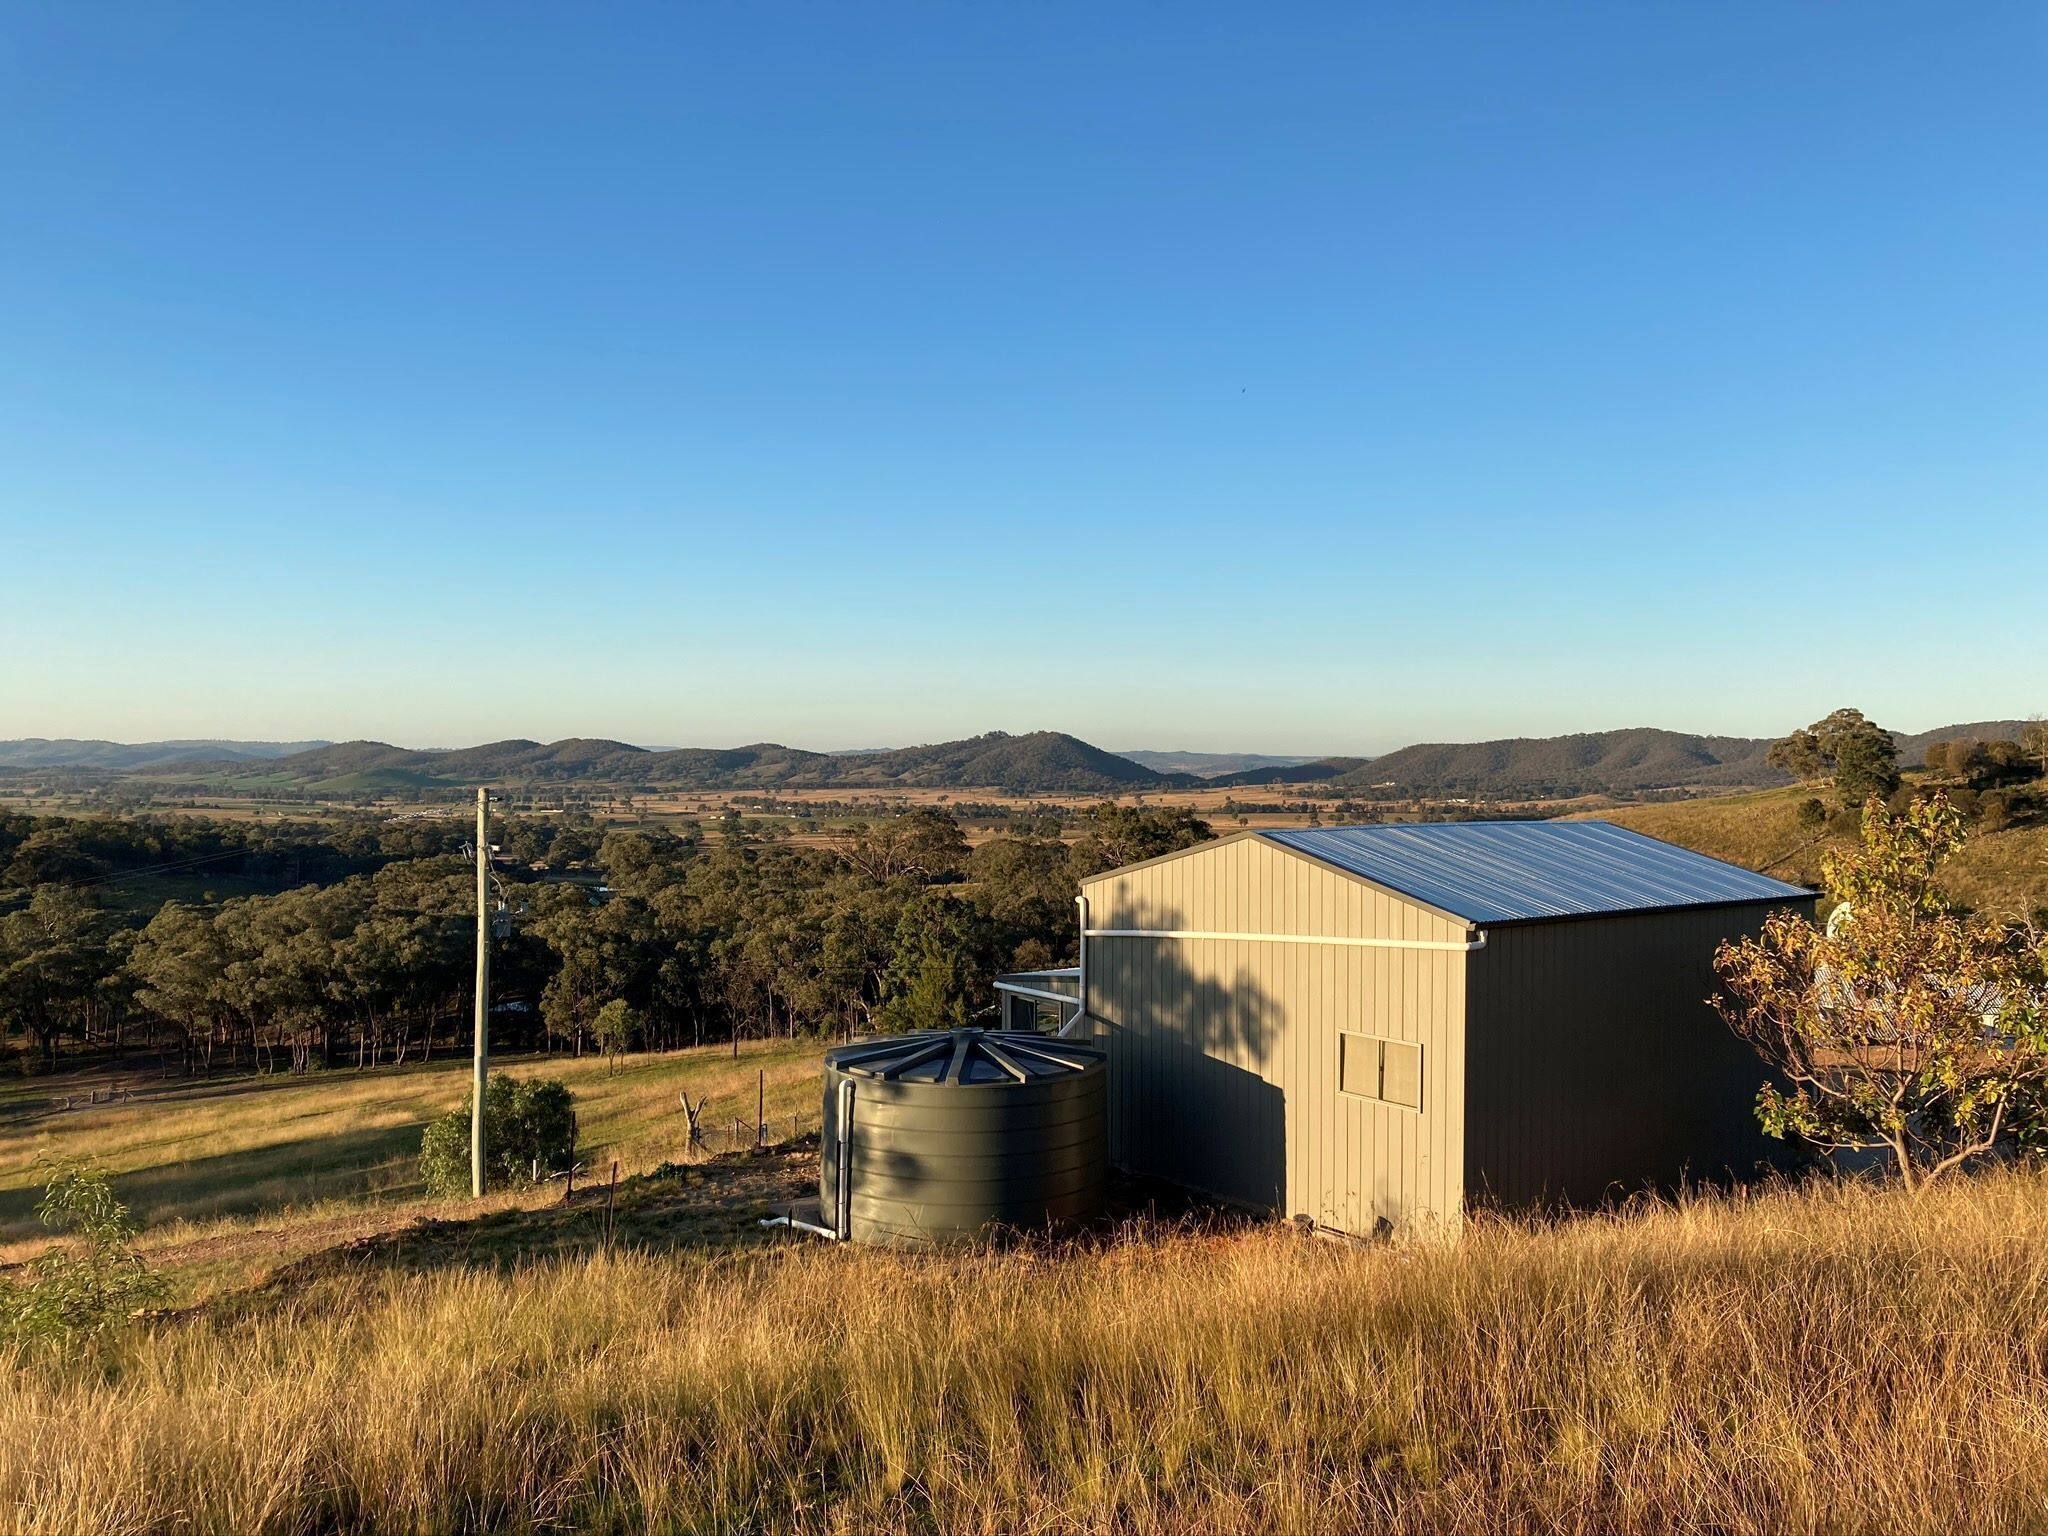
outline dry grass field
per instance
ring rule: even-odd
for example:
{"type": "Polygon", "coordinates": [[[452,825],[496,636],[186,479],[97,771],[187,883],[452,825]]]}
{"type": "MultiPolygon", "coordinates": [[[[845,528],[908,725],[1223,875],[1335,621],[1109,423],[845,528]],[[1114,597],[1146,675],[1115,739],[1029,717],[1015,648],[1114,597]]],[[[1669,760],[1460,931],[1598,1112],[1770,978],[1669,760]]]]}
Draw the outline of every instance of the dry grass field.
{"type": "Polygon", "coordinates": [[[905,1257],[790,1239],[740,1249],[649,1243],[483,1264],[442,1240],[296,1270],[261,1289],[151,1322],[97,1356],[22,1361],[0,1381],[0,1519],[16,1531],[251,1533],[337,1531],[1056,1532],[1791,1533],[2040,1531],[2048,1504],[2048,1173],[2006,1171],[1937,1188],[1921,1198],[1856,1185],[1779,1190],[1541,1226],[1483,1222],[1460,1239],[1346,1247],[1268,1226],[1234,1236],[1138,1228],[1085,1247],[905,1257]]]}
{"type": "MultiPolygon", "coordinates": [[[[461,1104],[468,1087],[468,1060],[451,1059],[355,1073],[166,1082],[137,1074],[118,1079],[77,1074],[13,1084],[0,1099],[0,1263],[15,1262],[45,1245],[33,1215],[40,1158],[89,1158],[112,1174],[115,1190],[144,1228],[143,1250],[169,1259],[184,1295],[204,1294],[258,1276],[277,1263],[337,1241],[383,1232],[417,1217],[465,1212],[465,1205],[425,1203],[416,1160],[425,1123],[461,1104]],[[113,1081],[132,1087],[134,1100],[65,1109],[61,1106],[113,1081]]],[[[690,1155],[678,1092],[710,1097],[703,1128],[730,1133],[733,1121],[754,1122],[759,1073],[765,1073],[771,1140],[816,1125],[818,1043],[744,1042],[737,1060],[723,1046],[620,1058],[615,1070],[601,1058],[508,1058],[497,1071],[562,1078],[575,1095],[586,1181],[606,1177],[615,1158],[626,1178],[690,1155]]],[[[557,1193],[502,1199],[506,1207],[545,1203],[557,1193]]]]}
{"type": "MultiPolygon", "coordinates": [[[[1853,836],[1817,834],[1798,825],[1797,808],[1813,791],[1794,787],[1663,804],[1603,809],[1593,814],[1602,819],[1788,880],[1816,883],[1821,852],[1831,843],[1848,844],[1853,836]]],[[[2032,826],[1990,832],[1973,831],[1966,846],[1945,869],[1943,879],[1955,898],[1987,912],[2019,918],[2048,906],[2048,827],[2032,826]]]]}

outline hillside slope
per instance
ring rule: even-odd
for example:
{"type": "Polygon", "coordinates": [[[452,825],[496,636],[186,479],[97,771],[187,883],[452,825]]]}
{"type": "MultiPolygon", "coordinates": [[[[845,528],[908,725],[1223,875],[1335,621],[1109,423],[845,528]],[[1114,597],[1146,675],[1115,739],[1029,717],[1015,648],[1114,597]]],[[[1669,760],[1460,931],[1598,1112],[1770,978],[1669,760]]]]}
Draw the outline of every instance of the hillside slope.
{"type": "MultiPolygon", "coordinates": [[[[1850,835],[1812,832],[1799,826],[1796,810],[1810,792],[1799,785],[1760,793],[1709,797],[1685,802],[1608,809],[1568,819],[1601,819],[1783,879],[1814,886],[1818,883],[1821,853],[1829,846],[1854,841],[1850,835]]],[[[1956,899],[1984,912],[2017,918],[2048,907],[2048,826],[2020,826],[1993,833],[1974,832],[1945,872],[1944,883],[1956,899]]]]}

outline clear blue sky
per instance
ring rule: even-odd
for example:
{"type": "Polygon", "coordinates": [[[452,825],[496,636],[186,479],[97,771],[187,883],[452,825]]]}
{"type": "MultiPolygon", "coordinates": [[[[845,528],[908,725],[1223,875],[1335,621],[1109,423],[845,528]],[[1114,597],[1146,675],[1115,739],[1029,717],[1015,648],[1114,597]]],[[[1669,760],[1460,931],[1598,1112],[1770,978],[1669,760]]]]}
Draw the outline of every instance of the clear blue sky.
{"type": "Polygon", "coordinates": [[[1114,746],[1330,751],[1638,724],[1765,734],[1850,703],[1901,729],[2048,709],[2048,18],[2040,4],[1182,5],[152,4],[11,5],[0,18],[0,735],[371,737],[423,745],[589,733],[657,744],[875,745],[1053,726],[1114,746]]]}

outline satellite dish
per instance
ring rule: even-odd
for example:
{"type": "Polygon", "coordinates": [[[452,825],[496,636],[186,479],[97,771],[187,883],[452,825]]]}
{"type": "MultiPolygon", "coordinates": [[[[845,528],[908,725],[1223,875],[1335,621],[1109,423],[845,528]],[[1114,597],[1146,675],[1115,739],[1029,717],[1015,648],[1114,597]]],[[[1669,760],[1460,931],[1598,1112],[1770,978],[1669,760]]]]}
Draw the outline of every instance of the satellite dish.
{"type": "Polygon", "coordinates": [[[1833,939],[1841,937],[1843,932],[1853,921],[1854,913],[1850,903],[1844,901],[1831,912],[1826,922],[1825,932],[1828,938],[1833,939]]]}

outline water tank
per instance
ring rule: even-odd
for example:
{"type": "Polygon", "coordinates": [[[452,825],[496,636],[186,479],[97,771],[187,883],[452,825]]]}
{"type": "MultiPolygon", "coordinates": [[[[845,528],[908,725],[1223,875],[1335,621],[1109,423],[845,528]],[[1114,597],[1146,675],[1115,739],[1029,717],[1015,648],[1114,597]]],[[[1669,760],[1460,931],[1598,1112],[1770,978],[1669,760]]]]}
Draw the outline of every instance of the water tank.
{"type": "Polygon", "coordinates": [[[1107,1180],[1106,1053],[1099,1047],[1035,1033],[961,1029],[917,1033],[836,1047],[825,1054],[820,1192],[823,1221],[857,1241],[908,1247],[965,1239],[995,1226],[1038,1231],[1071,1226],[1101,1212],[1107,1180]],[[849,1170],[842,1202],[839,1175],[842,1159],[849,1170]]]}

